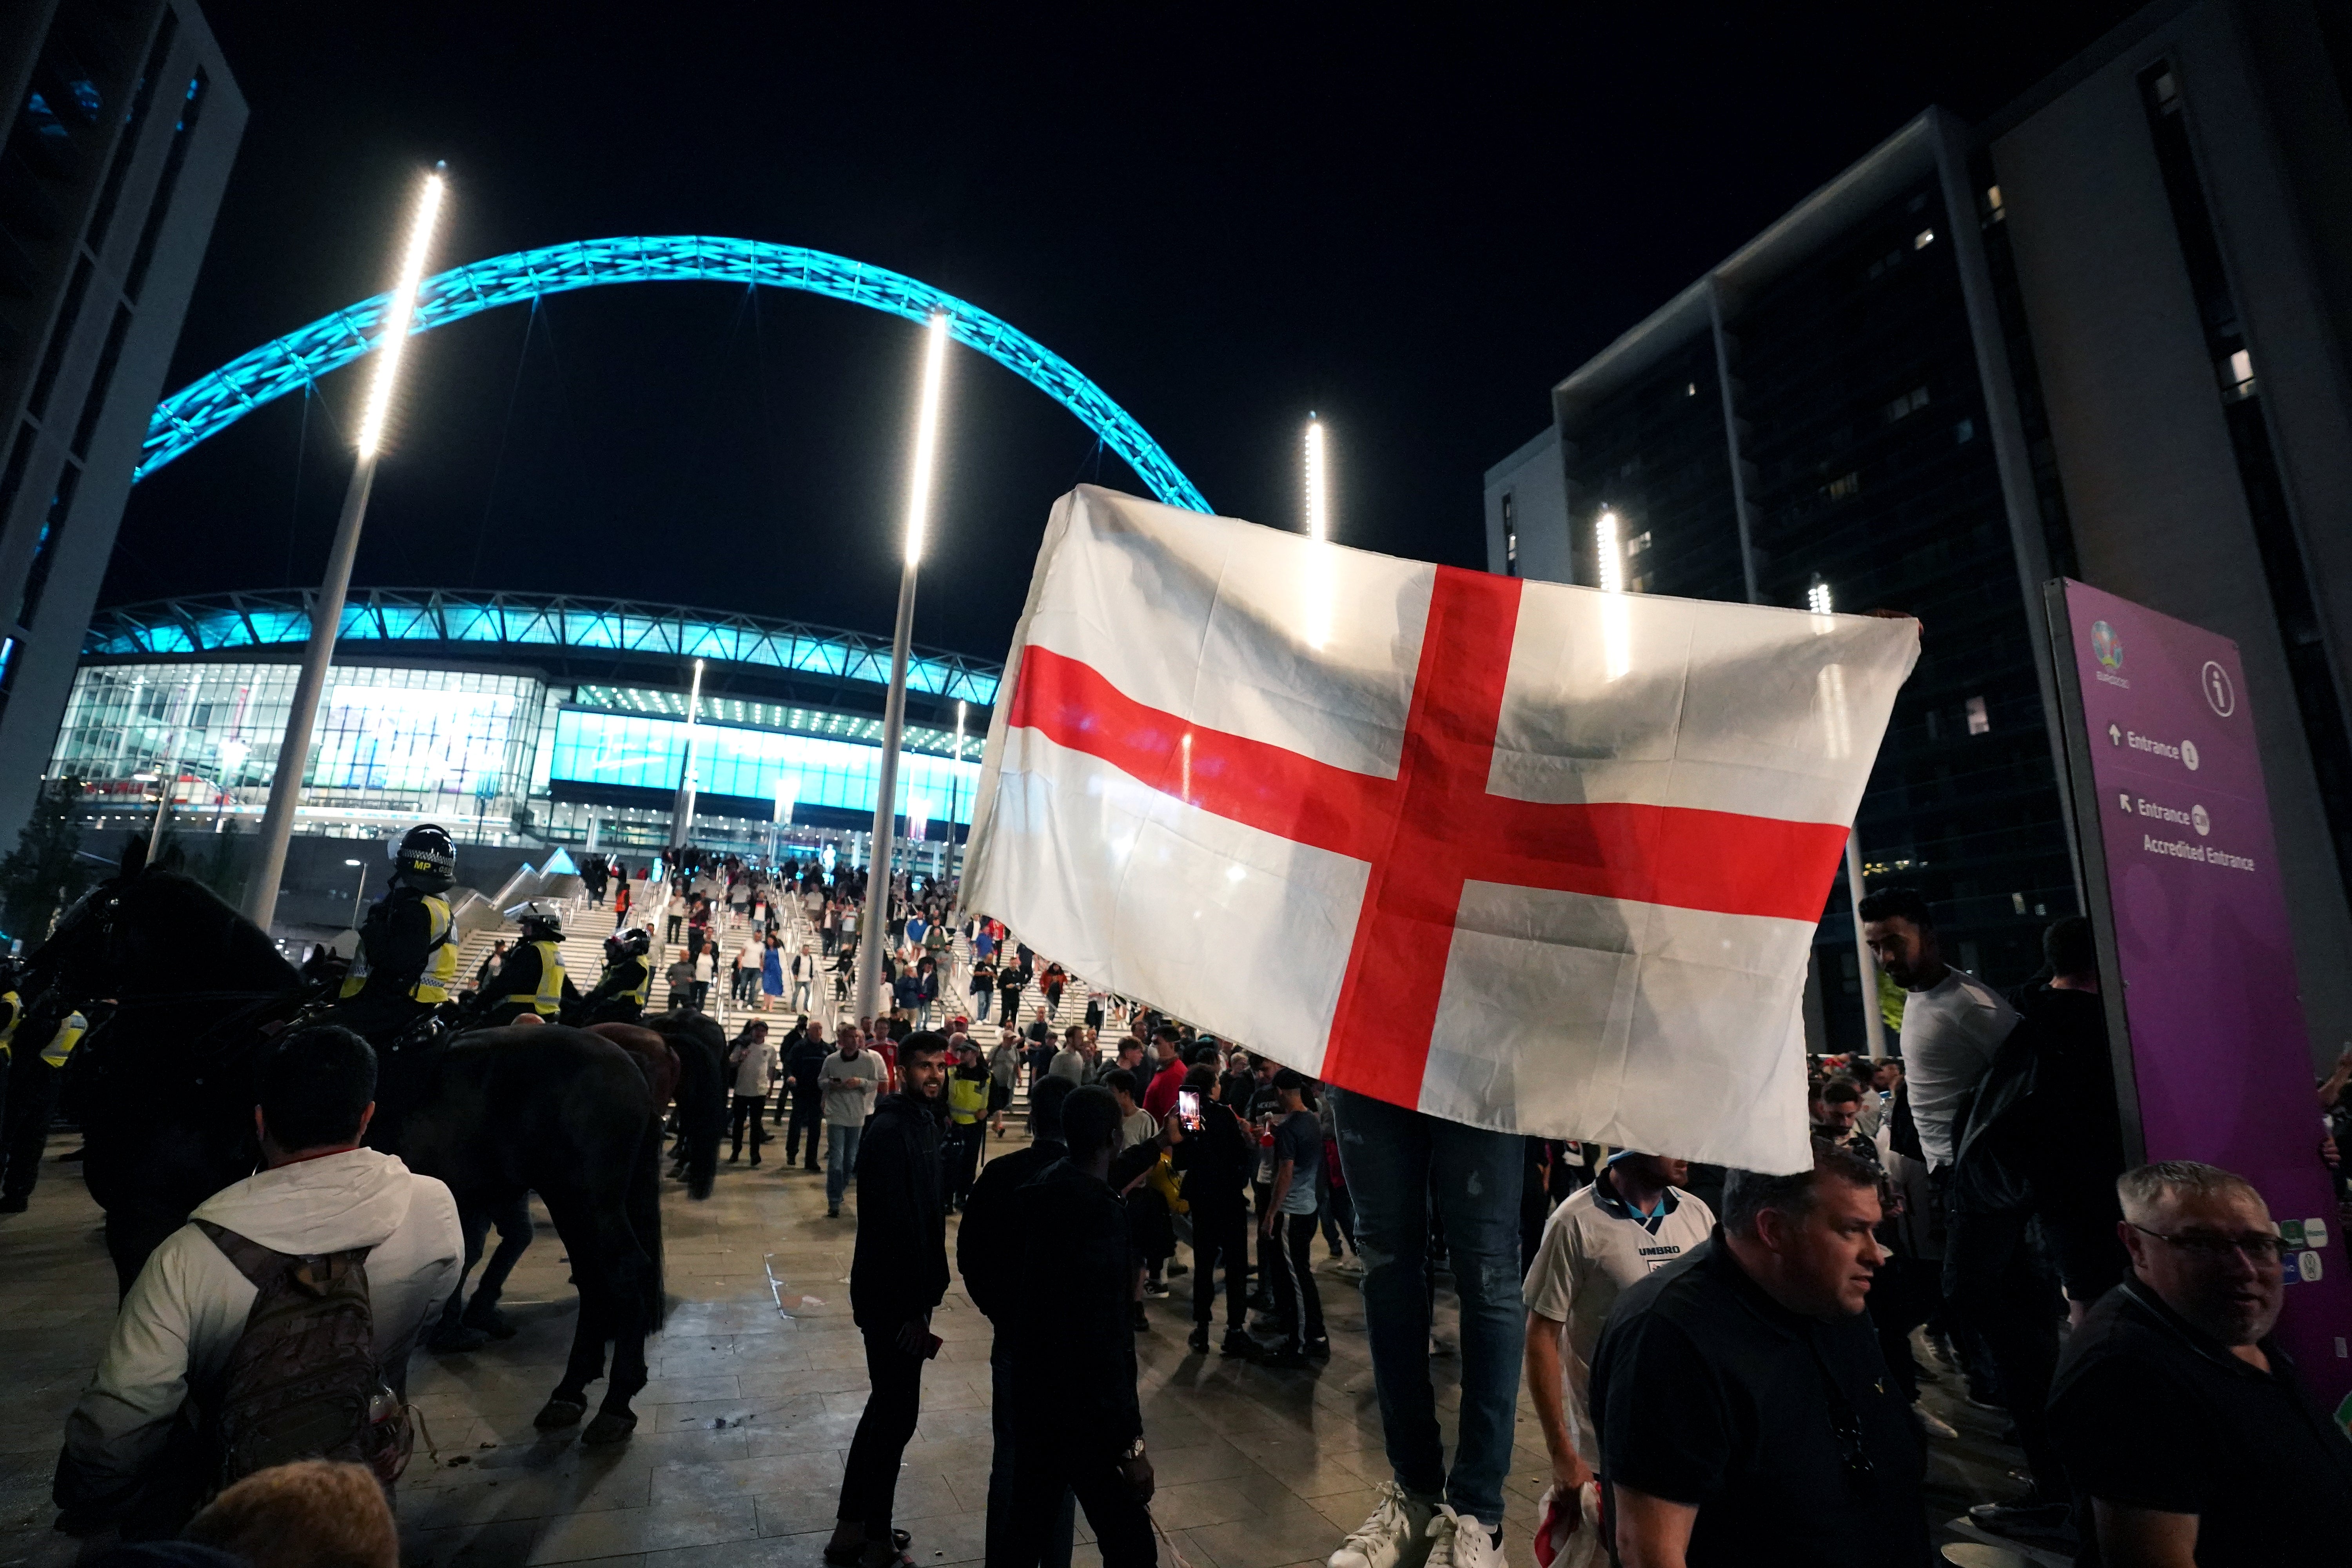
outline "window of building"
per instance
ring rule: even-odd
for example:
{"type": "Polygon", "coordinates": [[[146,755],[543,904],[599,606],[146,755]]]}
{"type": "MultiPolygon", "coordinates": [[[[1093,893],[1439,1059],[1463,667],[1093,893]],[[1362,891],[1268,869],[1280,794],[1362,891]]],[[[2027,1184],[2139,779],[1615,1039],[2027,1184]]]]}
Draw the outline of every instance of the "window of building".
{"type": "Polygon", "coordinates": [[[1650,547],[1652,541],[1652,532],[1646,530],[1626,541],[1626,553],[1629,558],[1643,552],[1650,547]]]}
{"type": "Polygon", "coordinates": [[[1695,382],[1687,383],[1686,396],[1695,397],[1697,394],[1697,388],[1695,382]]]}
{"type": "Polygon", "coordinates": [[[1857,494],[1861,487],[1858,471],[1851,471],[1832,480],[1823,489],[1823,493],[1831,500],[1843,500],[1857,494]]]}
{"type": "Polygon", "coordinates": [[[1980,735],[1990,732],[1989,710],[1986,698],[1980,695],[1968,698],[1966,708],[1969,732],[1972,735],[1980,735]]]}
{"type": "Polygon", "coordinates": [[[2255,379],[2252,367],[2250,352],[2242,348],[2229,353],[2222,364],[2225,395],[2233,399],[2252,396],[2255,391],[2255,379]]]}
{"type": "Polygon", "coordinates": [[[1956,445],[1964,445],[1972,440],[1976,432],[1972,418],[1962,418],[1955,427],[1956,445]]]}
{"type": "Polygon", "coordinates": [[[1923,385],[1912,389],[1891,401],[1882,409],[1883,418],[1890,424],[1897,422],[1910,414],[1927,405],[1930,400],[1928,389],[1923,385]]]}
{"type": "Polygon", "coordinates": [[[2000,187],[1996,184],[1987,187],[1984,196],[1984,209],[1988,222],[1998,222],[2005,219],[2005,212],[2000,187]]]}
{"type": "Polygon", "coordinates": [[[1934,242],[1936,237],[1935,232],[1931,227],[1922,229],[1913,238],[1913,250],[1922,250],[1934,242]]]}
{"type": "Polygon", "coordinates": [[[1507,576],[1517,577],[1516,561],[1517,542],[1515,520],[1514,492],[1506,491],[1501,498],[1501,514],[1506,573],[1507,576]]]}

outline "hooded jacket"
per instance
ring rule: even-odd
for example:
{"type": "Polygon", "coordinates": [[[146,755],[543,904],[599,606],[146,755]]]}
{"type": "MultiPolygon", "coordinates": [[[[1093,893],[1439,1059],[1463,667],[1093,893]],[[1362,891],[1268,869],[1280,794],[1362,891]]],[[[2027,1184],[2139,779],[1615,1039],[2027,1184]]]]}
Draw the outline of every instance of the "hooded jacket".
{"type": "MultiPolygon", "coordinates": [[[[120,1307],[107,1348],[68,1418],[57,1476],[57,1502],[70,1514],[108,1516],[110,1504],[127,1501],[163,1447],[192,1390],[200,1400],[219,1385],[258,1291],[193,1222],[169,1236],[151,1256],[120,1307]]],[[[192,1215],[279,1252],[307,1256],[367,1247],[366,1268],[378,1361],[385,1383],[401,1391],[407,1357],[421,1324],[439,1308],[457,1280],[464,1246],[454,1199],[443,1182],[411,1173],[397,1157],[358,1148],[263,1171],[225,1188],[192,1215]]]]}

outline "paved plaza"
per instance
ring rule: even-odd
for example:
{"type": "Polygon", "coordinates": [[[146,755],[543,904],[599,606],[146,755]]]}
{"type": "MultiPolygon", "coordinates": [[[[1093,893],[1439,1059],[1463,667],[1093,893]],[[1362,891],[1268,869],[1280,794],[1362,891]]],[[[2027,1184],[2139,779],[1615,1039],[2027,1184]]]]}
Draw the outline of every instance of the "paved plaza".
{"type": "MultiPolygon", "coordinates": [[[[415,1357],[409,1390],[429,1429],[398,1492],[406,1560],[413,1568],[485,1568],[582,1562],[618,1568],[817,1568],[866,1384],[846,1296],[854,1221],[824,1217],[823,1175],[782,1168],[777,1142],[759,1170],[722,1163],[714,1197],[698,1205],[671,1185],[665,1206],[669,1322],[648,1350],[653,1381],[635,1403],[641,1425],[629,1443],[594,1449],[534,1430],[530,1419],[559,1375],[575,1310],[559,1240],[546,1225],[514,1275],[507,1303],[521,1335],[478,1354],[415,1357]]],[[[1161,1560],[1203,1568],[1268,1568],[1319,1563],[1371,1507],[1371,1486],[1387,1477],[1356,1285],[1322,1260],[1318,1268],[1334,1354],[1321,1369],[1280,1372],[1186,1348],[1192,1276],[1180,1277],[1138,1342],[1144,1419],[1160,1489],[1152,1511],[1165,1536],[1161,1560]]],[[[50,1163],[29,1213],[0,1220],[0,1568],[64,1568],[77,1543],[51,1531],[50,1479],[63,1421],[104,1342],[115,1300],[94,1206],[70,1164],[50,1163]]],[[[989,1326],[955,1286],[933,1322],[947,1346],[925,1375],[921,1422],[899,1483],[897,1511],[919,1568],[980,1561],[990,1448],[989,1326]]],[[[2008,1491],[1994,1418],[1942,1396],[1928,1396],[1965,1439],[1940,1447],[1929,1476],[1941,1517],[2008,1491]]],[[[1522,1392],[1507,1543],[1512,1563],[1533,1568],[1527,1537],[1547,1470],[1540,1433],[1522,1392]]],[[[1450,1426],[1459,1358],[1440,1352],[1430,1362],[1450,1426]]],[[[1441,1350],[1454,1334],[1451,1293],[1440,1290],[1441,1350]]],[[[1097,1564],[1081,1516],[1077,1568],[1097,1564]]],[[[990,1145],[991,1156],[1020,1146],[1011,1135],[990,1145]]]]}

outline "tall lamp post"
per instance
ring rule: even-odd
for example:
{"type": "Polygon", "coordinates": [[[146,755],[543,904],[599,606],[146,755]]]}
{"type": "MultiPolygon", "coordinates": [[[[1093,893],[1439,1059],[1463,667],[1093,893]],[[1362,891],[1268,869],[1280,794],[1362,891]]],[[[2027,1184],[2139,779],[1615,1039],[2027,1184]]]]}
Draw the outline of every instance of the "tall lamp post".
{"type": "Polygon", "coordinates": [[[912,616],[932,483],[950,318],[942,311],[931,315],[928,326],[905,533],[905,546],[894,636],[892,667],[886,708],[865,913],[861,921],[856,1011],[858,1017],[877,1016],[891,880],[898,755],[902,741],[912,616]]]}
{"type": "Polygon", "coordinates": [[[698,789],[698,780],[694,758],[696,721],[698,716],[699,689],[704,671],[704,659],[698,658],[695,664],[684,738],[684,754],[679,785],[674,800],[672,847],[684,848],[690,841],[698,789]]]}
{"type": "Polygon", "coordinates": [[[405,343],[411,330],[416,297],[446,194],[446,170],[438,164],[421,187],[378,347],[374,378],[357,444],[357,456],[314,609],[310,637],[278,754],[261,831],[262,844],[258,868],[246,892],[244,914],[266,932],[271,925],[320,698],[331,662],[405,343]]]}
{"type": "MultiPolygon", "coordinates": [[[[945,879],[951,884],[956,880],[959,859],[956,829],[961,795],[960,774],[951,769],[949,781],[950,797],[945,879]]],[[[953,759],[959,765],[963,759],[967,715],[967,701],[959,698],[956,707],[956,726],[953,759]]]]}

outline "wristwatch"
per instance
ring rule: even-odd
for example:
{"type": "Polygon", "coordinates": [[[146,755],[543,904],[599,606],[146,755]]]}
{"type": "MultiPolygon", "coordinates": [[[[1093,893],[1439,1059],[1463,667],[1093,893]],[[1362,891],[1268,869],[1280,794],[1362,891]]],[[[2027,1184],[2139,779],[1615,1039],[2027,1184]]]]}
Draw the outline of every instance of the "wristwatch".
{"type": "Polygon", "coordinates": [[[1143,1458],[1146,1450],[1143,1437],[1139,1436],[1121,1455],[1121,1463],[1132,1462],[1143,1458]]]}

